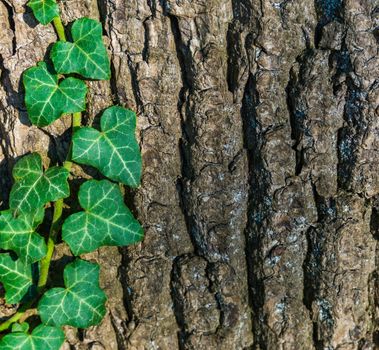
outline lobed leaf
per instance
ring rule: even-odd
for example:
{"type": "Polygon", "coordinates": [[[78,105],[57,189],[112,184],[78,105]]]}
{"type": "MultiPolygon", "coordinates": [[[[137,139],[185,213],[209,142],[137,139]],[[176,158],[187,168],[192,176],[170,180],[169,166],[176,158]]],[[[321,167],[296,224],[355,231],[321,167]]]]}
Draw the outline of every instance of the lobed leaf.
{"type": "Polygon", "coordinates": [[[42,127],[47,126],[59,118],[64,114],[68,114],[82,111],[86,109],[86,102],[87,86],[83,81],[71,77],[59,82],[58,76],[49,72],[45,62],[39,62],[37,66],[28,69],[24,74],[23,81],[25,88],[25,102],[30,119],[33,124],[42,127]]]}
{"type": "Polygon", "coordinates": [[[12,211],[4,212],[0,217],[0,248],[7,250],[13,250],[18,256],[21,261],[27,264],[29,263],[33,263],[42,259],[47,254],[47,247],[44,238],[35,232],[36,229],[42,221],[44,216],[44,208],[40,208],[33,214],[22,215],[18,217],[14,217],[12,211]]]}
{"type": "Polygon", "coordinates": [[[12,325],[12,329],[11,329],[13,333],[21,332],[24,333],[28,332],[29,328],[29,324],[25,322],[21,323],[15,323],[12,325]]]}
{"type": "Polygon", "coordinates": [[[10,254],[0,254],[0,281],[3,285],[6,291],[5,297],[7,304],[14,304],[20,302],[27,292],[32,285],[32,272],[31,265],[25,264],[19,259],[14,261],[10,255],[10,254]]]}
{"type": "Polygon", "coordinates": [[[49,202],[56,201],[59,199],[68,197],[70,193],[69,185],[67,181],[69,174],[68,170],[62,167],[53,167],[44,172],[43,169],[41,156],[37,153],[33,153],[22,158],[18,161],[13,170],[13,175],[15,182],[10,195],[10,209],[14,211],[17,215],[22,214],[29,215],[42,207],[49,202]]]}
{"type": "Polygon", "coordinates": [[[106,80],[110,79],[110,62],[102,38],[102,27],[101,23],[95,20],[87,18],[82,18],[74,22],[71,30],[73,43],[60,41],[54,44],[51,53],[51,58],[55,68],[58,73],[65,74],[77,73],[86,78],[93,79],[106,80]]]}
{"type": "Polygon", "coordinates": [[[68,217],[62,227],[62,238],[68,244],[75,255],[91,252],[102,246],[125,246],[142,240],[143,236],[143,229],[124,203],[122,195],[118,186],[106,180],[99,181],[91,180],[83,184],[79,191],[79,202],[85,211],[74,214],[68,217]]]}
{"type": "Polygon", "coordinates": [[[59,16],[59,7],[55,0],[31,0],[28,2],[28,6],[33,10],[34,15],[39,22],[45,25],[46,25],[51,22],[54,18],[59,16]]]}
{"type": "Polygon", "coordinates": [[[78,259],[64,267],[64,278],[65,288],[54,288],[46,292],[41,299],[38,305],[38,311],[44,324],[55,326],[59,326],[68,325],[79,328],[86,328],[90,326],[99,324],[102,320],[106,312],[105,303],[107,299],[104,292],[99,288],[99,265],[78,259]]]}
{"type": "Polygon", "coordinates": [[[83,164],[93,166],[106,176],[111,179],[133,187],[138,187],[141,181],[142,165],[141,155],[139,146],[135,136],[136,120],[136,114],[130,110],[115,106],[106,109],[101,118],[101,132],[89,127],[82,128],[75,132],[73,139],[72,157],[74,161],[83,164]]]}
{"type": "Polygon", "coordinates": [[[22,326],[26,323],[12,328],[12,333],[5,336],[0,340],[0,349],[5,350],[59,350],[63,344],[64,340],[64,334],[62,330],[58,328],[49,326],[41,325],[35,328],[31,334],[27,333],[29,326],[22,326]]]}

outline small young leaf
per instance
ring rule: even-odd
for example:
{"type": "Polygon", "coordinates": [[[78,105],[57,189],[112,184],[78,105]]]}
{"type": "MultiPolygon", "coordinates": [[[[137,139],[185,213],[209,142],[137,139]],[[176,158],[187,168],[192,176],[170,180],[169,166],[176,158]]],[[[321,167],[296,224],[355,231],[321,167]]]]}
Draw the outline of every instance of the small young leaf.
{"type": "Polygon", "coordinates": [[[101,23],[95,20],[87,18],[82,18],[74,22],[71,30],[73,43],[60,41],[54,44],[51,53],[51,58],[55,68],[58,73],[65,74],[76,73],[81,75],[86,78],[93,79],[106,80],[110,79],[110,62],[102,38],[102,27],[101,23]]]}
{"type": "Polygon", "coordinates": [[[70,193],[69,186],[67,180],[69,173],[64,167],[53,167],[49,169],[44,173],[43,170],[41,156],[37,153],[33,153],[22,158],[15,166],[13,170],[13,175],[15,182],[10,195],[10,207],[17,215],[22,214],[29,214],[34,212],[49,202],[56,201],[59,199],[68,197],[70,193]]]}
{"type": "Polygon", "coordinates": [[[33,10],[34,15],[39,22],[45,25],[46,25],[52,21],[55,17],[59,16],[59,9],[58,5],[55,0],[32,0],[28,2],[28,6],[33,10]]]}
{"type": "Polygon", "coordinates": [[[42,259],[47,254],[47,247],[44,238],[34,231],[43,219],[44,213],[44,208],[39,208],[35,214],[23,215],[15,218],[11,210],[0,215],[0,248],[7,250],[13,250],[24,263],[33,263],[42,259]]]}
{"type": "Polygon", "coordinates": [[[0,281],[3,285],[6,291],[5,297],[8,304],[14,304],[20,302],[25,295],[32,284],[32,272],[31,265],[24,264],[20,259],[16,260],[17,261],[13,260],[10,254],[0,254],[0,281]]]}
{"type": "Polygon", "coordinates": [[[79,112],[85,110],[86,106],[85,99],[86,101],[87,88],[86,84],[81,80],[71,77],[59,82],[58,76],[50,73],[47,68],[46,63],[40,61],[37,66],[28,69],[24,74],[23,80],[25,87],[25,102],[30,119],[33,124],[42,127],[49,125],[64,114],[79,112]]]}
{"type": "Polygon", "coordinates": [[[58,328],[48,326],[40,325],[35,328],[31,334],[27,333],[28,329],[19,328],[18,327],[16,333],[13,329],[13,332],[3,337],[0,342],[0,349],[3,350],[59,350],[63,344],[64,340],[64,334],[62,330],[58,328]]]}
{"type": "Polygon", "coordinates": [[[75,132],[73,139],[73,147],[72,156],[74,161],[83,164],[93,166],[106,176],[111,179],[133,187],[138,187],[141,181],[142,163],[140,149],[135,136],[136,120],[136,116],[134,112],[125,109],[121,107],[114,106],[107,109],[103,114],[101,120],[101,132],[89,127],[82,128],[75,132]]]}
{"type": "Polygon", "coordinates": [[[24,333],[28,332],[29,328],[29,324],[25,322],[21,323],[14,323],[12,326],[12,332],[14,333],[18,332],[22,332],[24,333]]]}
{"type": "Polygon", "coordinates": [[[54,288],[46,292],[41,299],[38,305],[38,311],[43,322],[48,325],[57,326],[69,325],[78,328],[86,328],[90,326],[99,324],[102,320],[106,312],[105,303],[107,299],[105,293],[99,288],[99,265],[78,259],[64,267],[64,280],[66,288],[54,288]]]}
{"type": "Polygon", "coordinates": [[[62,238],[68,244],[75,255],[86,253],[93,251],[101,246],[125,246],[142,240],[143,236],[143,230],[141,226],[123,202],[123,198],[118,186],[106,180],[99,181],[91,180],[82,185],[79,192],[79,201],[84,210],[86,211],[74,214],[67,218],[62,229],[62,238]]]}

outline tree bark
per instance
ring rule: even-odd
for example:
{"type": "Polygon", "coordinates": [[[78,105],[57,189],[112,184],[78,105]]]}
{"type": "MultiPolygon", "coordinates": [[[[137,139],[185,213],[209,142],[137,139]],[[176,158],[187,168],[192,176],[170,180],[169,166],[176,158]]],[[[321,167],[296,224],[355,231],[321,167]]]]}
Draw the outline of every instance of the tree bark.
{"type": "MultiPolygon", "coordinates": [[[[378,34],[379,0],[87,0],[67,0],[60,3],[64,22],[68,23],[79,17],[86,16],[101,20],[104,26],[104,39],[109,49],[113,75],[109,82],[90,82],[89,110],[85,115],[86,123],[97,125],[100,111],[113,104],[121,104],[138,112],[138,135],[143,155],[144,171],[142,186],[136,191],[126,191],[125,199],[145,228],[145,241],[139,245],[123,249],[105,248],[85,256],[102,264],[101,282],[109,298],[107,316],[101,325],[85,331],[66,330],[68,339],[63,349],[170,349],[261,349],[340,349],[374,349],[379,347],[379,282],[378,267],[379,203],[378,34]]],[[[44,130],[31,126],[23,103],[22,72],[44,58],[47,49],[57,38],[52,26],[38,26],[24,0],[0,0],[0,162],[1,209],[6,208],[11,184],[11,170],[17,157],[32,151],[40,151],[48,165],[64,161],[69,141],[69,115],[44,130]]],[[[73,187],[89,176],[100,177],[93,170],[74,167],[73,187]]],[[[58,248],[55,259],[64,262],[70,254],[63,246],[58,248]]]]}

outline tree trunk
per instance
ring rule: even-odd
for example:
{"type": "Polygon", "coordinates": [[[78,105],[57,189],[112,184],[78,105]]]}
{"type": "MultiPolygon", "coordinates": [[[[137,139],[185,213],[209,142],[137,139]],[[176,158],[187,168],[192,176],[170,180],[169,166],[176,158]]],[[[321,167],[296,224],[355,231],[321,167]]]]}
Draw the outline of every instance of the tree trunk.
{"type": "MultiPolygon", "coordinates": [[[[67,0],[61,2],[63,21],[68,23],[81,16],[101,19],[111,59],[113,76],[110,82],[90,82],[89,111],[85,114],[86,124],[97,123],[99,112],[113,103],[132,108],[138,112],[138,133],[144,161],[143,184],[136,192],[126,192],[126,200],[146,228],[143,244],[125,249],[104,248],[86,257],[102,264],[102,284],[109,298],[107,316],[101,325],[82,332],[67,329],[68,342],[63,349],[163,349],[225,350],[238,349],[345,349],[374,349],[379,346],[379,284],[377,250],[379,235],[379,207],[378,30],[374,27],[379,18],[379,0],[128,0],[67,0]]],[[[69,140],[69,115],[44,130],[30,126],[24,106],[20,78],[23,71],[45,57],[46,48],[57,39],[52,26],[38,26],[24,0],[0,0],[0,157],[1,205],[6,208],[11,182],[11,169],[17,157],[31,151],[40,151],[47,163],[56,164],[64,160],[69,140]]],[[[82,178],[97,174],[75,166],[73,186],[82,178]]],[[[56,260],[70,254],[66,248],[58,247],[56,260]]]]}

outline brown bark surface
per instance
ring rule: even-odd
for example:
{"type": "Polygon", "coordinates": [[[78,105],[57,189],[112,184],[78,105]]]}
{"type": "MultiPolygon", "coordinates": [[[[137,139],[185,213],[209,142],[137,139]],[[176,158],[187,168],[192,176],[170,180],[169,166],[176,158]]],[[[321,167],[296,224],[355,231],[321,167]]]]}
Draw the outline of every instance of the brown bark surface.
{"type": "MultiPolygon", "coordinates": [[[[100,111],[113,104],[120,104],[138,111],[138,133],[144,161],[143,184],[136,192],[126,191],[126,200],[145,227],[146,237],[142,244],[126,249],[104,248],[86,257],[102,264],[101,282],[109,298],[107,316],[100,326],[79,332],[67,329],[68,342],[63,349],[121,350],[186,349],[202,350],[261,349],[367,350],[379,348],[379,278],[378,271],[379,197],[378,40],[379,0],[67,0],[61,2],[63,20],[66,24],[83,15],[101,20],[112,64],[113,77],[110,82],[90,82],[89,110],[85,115],[86,124],[97,124],[100,111]]],[[[48,165],[64,161],[69,139],[70,117],[65,117],[44,130],[31,126],[26,115],[20,78],[23,71],[45,57],[46,49],[57,39],[52,26],[38,26],[24,0],[0,0],[0,208],[6,208],[11,182],[11,170],[17,157],[31,151],[40,151],[48,165]]],[[[73,173],[73,187],[83,178],[100,175],[76,166],[73,173]]],[[[60,246],[56,260],[68,259],[69,252],[60,246]]]]}

